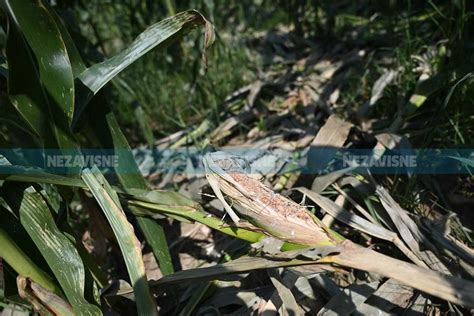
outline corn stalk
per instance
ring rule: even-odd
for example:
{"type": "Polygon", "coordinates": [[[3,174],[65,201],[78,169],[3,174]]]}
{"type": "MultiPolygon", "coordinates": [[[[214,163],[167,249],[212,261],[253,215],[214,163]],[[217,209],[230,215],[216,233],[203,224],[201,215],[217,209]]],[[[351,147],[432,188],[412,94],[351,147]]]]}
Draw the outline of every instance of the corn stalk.
{"type": "MultiPolygon", "coordinates": [[[[233,156],[224,152],[214,152],[206,155],[203,160],[206,170],[206,176],[217,196],[225,206],[226,211],[233,210],[224,198],[222,193],[232,200],[238,211],[242,215],[257,227],[264,230],[267,234],[289,242],[315,247],[332,245],[337,247],[336,254],[328,255],[316,261],[320,263],[333,264],[376,273],[396,280],[421,291],[454,303],[469,306],[474,306],[474,282],[446,275],[396,259],[362,247],[348,240],[344,239],[325,225],[305,208],[291,200],[275,192],[247,174],[242,164],[243,158],[233,156]]],[[[237,225],[242,221],[237,219],[237,225]]],[[[235,213],[232,218],[238,217],[235,213]]]]}

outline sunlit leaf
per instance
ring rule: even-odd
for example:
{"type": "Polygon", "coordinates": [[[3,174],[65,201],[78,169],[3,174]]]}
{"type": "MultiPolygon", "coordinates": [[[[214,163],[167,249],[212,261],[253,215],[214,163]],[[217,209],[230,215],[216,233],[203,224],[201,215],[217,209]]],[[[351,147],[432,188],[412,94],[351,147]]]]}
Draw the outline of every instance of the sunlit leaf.
{"type": "MultiPolygon", "coordinates": [[[[11,101],[21,115],[36,133],[41,136],[46,148],[77,149],[77,144],[70,130],[74,109],[74,83],[73,72],[65,44],[52,14],[41,0],[36,1],[20,0],[8,0],[3,2],[3,6],[9,18],[9,32],[8,37],[9,45],[8,64],[14,67],[8,71],[11,78],[8,83],[11,96],[11,101]]],[[[77,173],[76,169],[71,171],[77,173]]]]}
{"type": "Polygon", "coordinates": [[[30,278],[45,288],[58,294],[62,292],[53,281],[51,277],[38,267],[28,256],[2,228],[0,228],[0,257],[4,260],[19,274],[30,278]]]}
{"type": "Polygon", "coordinates": [[[9,70],[8,83],[8,91],[10,100],[12,104],[28,125],[30,129],[40,136],[46,136],[45,127],[47,115],[47,101],[38,75],[35,70],[35,61],[31,51],[27,45],[16,24],[12,23],[9,25],[6,49],[9,70]]]}
{"type": "Polygon", "coordinates": [[[161,21],[151,26],[139,35],[131,45],[118,54],[102,62],[92,66],[80,74],[78,78],[83,85],[78,97],[74,116],[73,127],[77,124],[79,118],[90,99],[94,95],[106,84],[124,69],[148,52],[154,48],[164,48],[178,38],[188,33],[198,27],[204,25],[206,30],[205,45],[207,48],[212,42],[214,37],[212,26],[200,13],[194,10],[182,12],[161,21]]]}
{"type": "Polygon", "coordinates": [[[16,24],[24,36],[36,59],[39,76],[51,103],[51,111],[61,111],[62,118],[67,122],[71,122],[73,113],[74,101],[74,86],[73,75],[71,66],[65,45],[60,32],[51,14],[41,0],[36,1],[20,0],[5,0],[5,6],[11,18],[11,22],[16,24]]]}
{"type": "Polygon", "coordinates": [[[79,315],[85,314],[100,315],[101,313],[100,309],[86,301],[84,297],[85,283],[85,271],[83,263],[76,249],[70,239],[58,229],[48,206],[42,196],[31,187],[23,190],[21,186],[11,187],[8,193],[10,207],[19,213],[20,220],[23,226],[42,254],[58,281],[74,311],[79,315]]]}
{"type": "Polygon", "coordinates": [[[67,186],[78,187],[83,187],[85,186],[82,180],[70,177],[63,176],[49,173],[42,169],[36,168],[30,168],[22,166],[10,165],[0,165],[0,180],[5,180],[23,182],[33,182],[54,184],[67,186]]]}
{"type": "Polygon", "coordinates": [[[139,241],[135,235],[132,225],[128,222],[126,216],[121,208],[118,196],[113,190],[97,168],[87,169],[83,171],[82,178],[89,188],[102,209],[114,233],[121,250],[134,291],[139,315],[157,315],[157,310],[156,304],[149,290],[139,241]]]}
{"type": "Polygon", "coordinates": [[[76,77],[81,73],[87,68],[84,63],[74,42],[66,27],[61,19],[51,6],[47,2],[43,4],[46,5],[60,32],[68,53],[74,77],[76,77]]]}
{"type": "Polygon", "coordinates": [[[163,228],[156,220],[151,218],[138,216],[137,219],[139,226],[152,250],[155,257],[159,264],[161,272],[165,275],[172,274],[174,270],[171,257],[166,239],[166,236],[163,228]]]}
{"type": "MultiPolygon", "coordinates": [[[[132,189],[142,190],[145,192],[149,191],[149,187],[142,175],[135,161],[128,143],[119,126],[114,114],[112,112],[106,115],[108,130],[109,128],[110,140],[115,150],[119,152],[118,159],[118,164],[114,169],[121,185],[126,192],[132,189]]],[[[144,234],[147,241],[150,245],[163,273],[168,274],[173,272],[173,266],[167,243],[165,234],[163,229],[156,220],[142,217],[136,217],[140,228],[144,234]]]]}

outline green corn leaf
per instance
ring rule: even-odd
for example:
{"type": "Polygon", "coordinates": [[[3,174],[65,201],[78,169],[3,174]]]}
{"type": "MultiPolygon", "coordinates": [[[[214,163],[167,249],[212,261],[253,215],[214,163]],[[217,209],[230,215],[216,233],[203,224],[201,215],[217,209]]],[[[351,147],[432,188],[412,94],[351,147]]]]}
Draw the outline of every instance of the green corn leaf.
{"type": "MultiPolygon", "coordinates": [[[[23,0],[6,0],[1,3],[8,17],[9,26],[7,62],[9,66],[9,75],[8,86],[11,102],[30,127],[44,142],[44,147],[79,150],[70,129],[74,108],[74,77],[66,46],[53,16],[42,0],[35,1],[23,0]]],[[[78,169],[71,172],[77,173],[78,169]]]]}
{"type": "Polygon", "coordinates": [[[12,165],[0,165],[0,180],[6,180],[20,182],[31,182],[46,183],[66,186],[75,187],[84,187],[85,185],[82,180],[75,178],[53,174],[49,173],[42,169],[36,168],[30,168],[22,166],[12,165]]]}
{"type": "Polygon", "coordinates": [[[74,42],[66,27],[61,19],[51,6],[47,2],[43,4],[46,5],[48,10],[55,22],[61,34],[61,36],[65,44],[67,51],[71,64],[74,77],[75,78],[87,68],[84,63],[74,42]]]}
{"type": "Polygon", "coordinates": [[[171,211],[175,210],[181,210],[184,212],[188,211],[202,210],[201,206],[196,202],[189,198],[188,198],[177,192],[160,190],[152,190],[154,191],[135,189],[131,189],[127,191],[128,199],[134,199],[142,201],[151,203],[157,207],[157,208],[168,209],[171,211]]]}
{"type": "Polygon", "coordinates": [[[58,229],[50,210],[42,196],[31,187],[25,190],[20,186],[10,186],[8,193],[11,208],[19,214],[21,223],[45,259],[62,288],[66,297],[77,315],[101,315],[100,309],[86,301],[84,297],[85,285],[85,271],[83,263],[76,249],[70,239],[58,229]]]}
{"type": "Polygon", "coordinates": [[[107,83],[123,70],[152,49],[157,48],[163,49],[175,40],[191,31],[199,26],[204,25],[206,30],[205,45],[207,47],[213,42],[214,36],[212,25],[198,12],[194,10],[182,12],[161,21],[151,26],[139,35],[130,46],[120,53],[102,62],[92,66],[80,74],[78,78],[82,83],[81,91],[78,93],[76,106],[73,123],[74,129],[89,100],[107,83]]]}
{"type": "MultiPolygon", "coordinates": [[[[145,192],[149,191],[149,187],[142,175],[135,161],[128,143],[119,126],[113,112],[107,114],[106,118],[114,149],[118,151],[118,164],[115,169],[116,174],[125,192],[131,189],[139,189],[145,192]]],[[[168,274],[173,272],[173,267],[164,231],[160,224],[153,219],[137,217],[137,221],[147,241],[151,246],[154,255],[159,264],[163,274],[168,274]]]]}
{"type": "Polygon", "coordinates": [[[198,222],[228,235],[254,243],[259,241],[267,237],[265,234],[247,229],[236,227],[225,226],[221,220],[199,209],[193,209],[188,206],[170,205],[159,203],[147,202],[131,199],[127,201],[131,205],[136,206],[138,210],[142,211],[142,215],[153,215],[156,213],[170,215],[174,215],[198,222]]]}
{"type": "MultiPolygon", "coordinates": [[[[15,136],[18,137],[22,134],[27,135],[29,139],[25,140],[32,144],[36,144],[36,146],[28,146],[31,148],[37,147],[41,145],[39,141],[38,134],[42,130],[42,125],[38,123],[38,132],[36,132],[34,125],[29,123],[25,117],[16,109],[10,100],[5,100],[4,106],[2,109],[2,114],[0,117],[0,122],[4,123],[11,131],[16,132],[15,136]],[[20,115],[22,119],[19,119],[19,115],[20,115]]],[[[43,119],[42,116],[38,116],[36,124],[43,119]]],[[[2,144],[3,148],[9,147],[8,145],[4,145],[2,144]]],[[[4,143],[3,139],[2,143],[4,143]]],[[[5,141],[7,144],[9,143],[5,141]]]]}
{"type": "Polygon", "coordinates": [[[152,249],[154,255],[159,264],[162,274],[165,275],[172,274],[174,270],[171,257],[163,228],[156,220],[151,218],[145,217],[137,216],[137,221],[141,230],[145,236],[145,238],[149,244],[152,249]]]}
{"type": "Polygon", "coordinates": [[[142,175],[135,161],[130,147],[125,137],[120,128],[117,120],[113,112],[111,112],[106,115],[108,130],[110,137],[107,141],[108,143],[104,146],[113,146],[118,156],[117,166],[115,166],[115,172],[124,189],[131,188],[146,190],[150,188],[142,175]]]}
{"type": "Polygon", "coordinates": [[[42,137],[46,135],[45,127],[47,115],[47,103],[44,92],[41,86],[41,82],[39,77],[35,71],[35,60],[16,24],[12,23],[9,25],[6,49],[9,70],[8,83],[8,91],[10,100],[13,106],[35,134],[42,137]]]}
{"type": "Polygon", "coordinates": [[[60,109],[64,118],[70,122],[73,114],[74,94],[74,83],[72,70],[65,44],[53,17],[41,0],[34,1],[24,0],[5,0],[5,6],[12,22],[17,25],[24,36],[34,55],[38,64],[38,68],[39,76],[47,94],[54,103],[53,106],[57,106],[56,111],[60,109]]]}
{"type": "Polygon", "coordinates": [[[156,315],[157,311],[156,304],[150,292],[146,278],[143,260],[139,242],[134,233],[132,225],[128,222],[124,213],[121,208],[117,193],[112,189],[103,176],[97,168],[87,169],[83,170],[82,178],[98,202],[111,226],[122,252],[134,291],[139,315],[156,315]]]}
{"type": "Polygon", "coordinates": [[[0,227],[0,257],[8,263],[18,274],[29,278],[39,284],[43,287],[55,293],[60,295],[61,291],[57,285],[53,282],[52,278],[48,275],[35,264],[24,252],[7,233],[7,232],[0,227]]]}
{"type": "MultiPolygon", "coordinates": [[[[28,257],[31,261],[43,270],[49,277],[52,280],[53,273],[49,268],[44,258],[22,225],[18,215],[8,206],[9,196],[1,196],[0,199],[0,216],[2,219],[0,222],[0,229],[2,229],[28,257]]],[[[7,182],[2,185],[2,192],[9,192],[9,186],[18,186],[19,184],[7,182]]],[[[23,188],[27,188],[28,184],[23,184],[23,188]]],[[[58,289],[57,293],[62,293],[59,287],[57,287],[58,289]]]]}

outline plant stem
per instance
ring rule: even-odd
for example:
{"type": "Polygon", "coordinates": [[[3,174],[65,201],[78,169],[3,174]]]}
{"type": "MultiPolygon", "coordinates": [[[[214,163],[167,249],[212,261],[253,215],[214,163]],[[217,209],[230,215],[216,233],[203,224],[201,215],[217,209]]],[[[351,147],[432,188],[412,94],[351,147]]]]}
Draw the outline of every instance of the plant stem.
{"type": "Polygon", "coordinates": [[[52,278],[49,276],[34,263],[18,246],[8,235],[3,229],[0,229],[0,257],[4,259],[19,275],[29,278],[46,289],[62,297],[63,297],[62,291],[57,285],[53,283],[52,278]]]}

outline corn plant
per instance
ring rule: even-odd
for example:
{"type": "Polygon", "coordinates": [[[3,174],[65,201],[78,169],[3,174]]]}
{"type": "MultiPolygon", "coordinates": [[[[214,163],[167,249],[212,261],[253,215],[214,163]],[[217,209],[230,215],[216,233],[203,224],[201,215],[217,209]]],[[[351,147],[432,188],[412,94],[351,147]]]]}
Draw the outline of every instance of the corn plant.
{"type": "MultiPolygon", "coordinates": [[[[204,163],[210,185],[235,223],[230,225],[204,211],[199,204],[175,192],[153,190],[139,172],[124,134],[120,128],[115,115],[100,98],[99,91],[121,71],[152,49],[162,49],[191,30],[201,27],[205,28],[204,49],[213,42],[212,25],[197,11],[185,11],[150,26],[125,50],[100,63],[89,65],[82,59],[74,42],[60,19],[46,1],[2,0],[2,8],[7,20],[6,63],[2,69],[8,90],[2,95],[0,177],[0,254],[6,286],[3,299],[30,304],[38,313],[55,315],[86,314],[98,315],[107,312],[123,312],[113,299],[118,296],[133,297],[138,315],[154,315],[158,313],[157,301],[152,293],[166,291],[166,286],[188,282],[213,280],[229,274],[243,273],[259,269],[269,269],[269,276],[288,310],[299,310],[275,268],[306,265],[337,272],[341,266],[379,274],[459,305],[473,306],[473,283],[467,280],[434,272],[400,241],[396,233],[356,217],[349,217],[362,231],[393,243],[418,266],[361,247],[345,239],[301,206],[246,175],[233,162],[217,153],[206,156],[204,163]],[[235,260],[210,267],[174,272],[164,230],[155,219],[160,216],[188,222],[198,222],[223,233],[252,243],[264,245],[257,255],[247,254],[235,260]],[[126,269],[128,283],[123,281],[109,284],[109,278],[85,247],[69,221],[71,202],[79,197],[85,208],[107,227],[126,269]],[[138,230],[150,246],[164,276],[159,281],[149,282],[146,277],[138,230]],[[75,160],[92,148],[94,153],[113,154],[114,163],[99,167],[97,161],[75,160]],[[278,251],[264,249],[273,238],[278,240],[278,251]],[[223,194],[239,208],[238,214],[233,211],[223,194]],[[239,216],[249,219],[248,223],[241,222],[239,216]]],[[[329,213],[345,218],[330,199],[304,192],[329,213]]],[[[204,293],[200,291],[188,301],[181,314],[190,314],[204,293]]],[[[381,201],[391,207],[397,206],[382,189],[377,189],[381,201]]],[[[171,1],[166,1],[169,13],[175,12],[171,1]]]]}
{"type": "MultiPolygon", "coordinates": [[[[0,238],[0,256],[4,265],[5,279],[10,288],[17,288],[11,293],[4,293],[6,298],[18,295],[31,304],[35,310],[45,314],[100,314],[105,310],[98,291],[107,285],[107,280],[68,223],[68,204],[79,190],[88,190],[97,201],[114,233],[125,263],[134,293],[138,314],[151,315],[158,313],[146,279],[140,244],[125,214],[117,192],[141,196],[152,192],[138,170],[131,154],[130,149],[113,113],[103,104],[91,101],[98,92],[121,71],[152,49],[162,49],[185,34],[202,26],[205,30],[205,47],[212,42],[213,28],[200,13],[194,10],[179,13],[151,26],[138,36],[128,48],[98,64],[86,65],[62,21],[47,1],[6,0],[1,2],[7,21],[6,64],[3,69],[7,83],[7,94],[2,95],[2,113],[0,117],[5,133],[1,135],[2,151],[1,171],[0,238]],[[66,164],[58,173],[45,157],[52,152],[60,156],[77,157],[86,147],[99,149],[110,148],[118,157],[110,175],[115,179],[115,188],[111,187],[98,169],[86,169],[83,160],[77,160],[78,164],[66,164]],[[24,154],[25,149],[33,154],[24,154]],[[23,150],[14,152],[14,148],[23,150]]],[[[137,223],[151,246],[163,272],[168,275],[173,269],[163,230],[155,219],[137,216],[137,223]]],[[[183,199],[178,205],[191,203],[180,196],[161,193],[160,201],[183,199]]]]}

